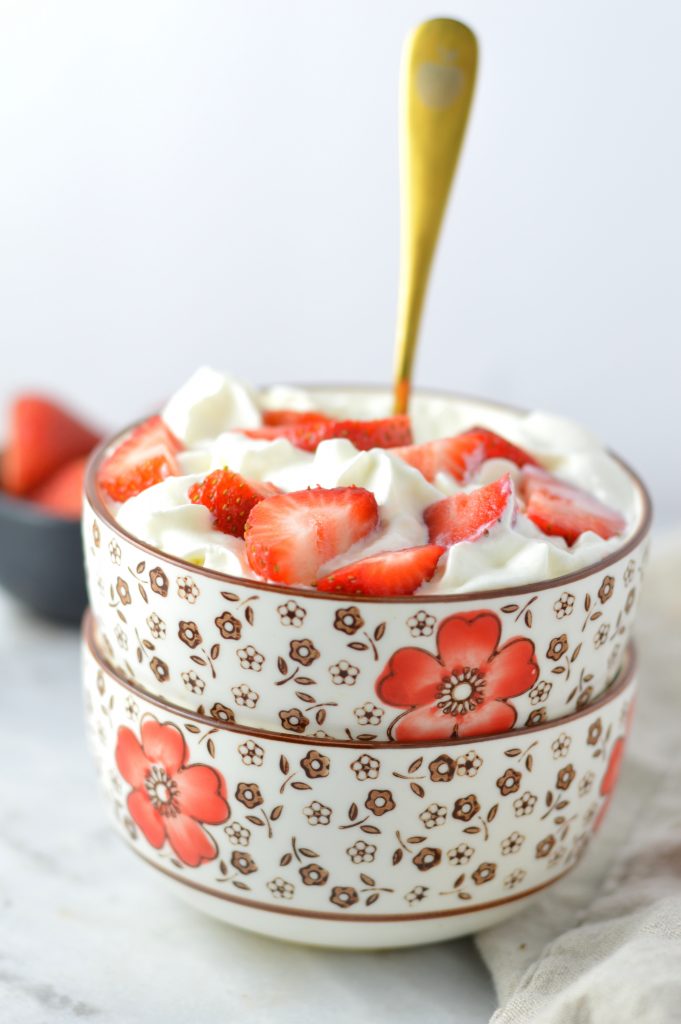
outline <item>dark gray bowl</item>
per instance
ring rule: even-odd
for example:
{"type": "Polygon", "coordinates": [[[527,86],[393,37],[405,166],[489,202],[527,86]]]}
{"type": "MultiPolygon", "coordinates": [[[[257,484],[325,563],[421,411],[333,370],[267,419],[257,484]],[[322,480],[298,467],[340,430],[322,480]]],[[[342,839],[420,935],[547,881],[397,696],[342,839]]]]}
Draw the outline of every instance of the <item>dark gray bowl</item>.
{"type": "Polygon", "coordinates": [[[80,520],[60,518],[32,502],[11,497],[0,490],[0,585],[33,611],[52,620],[68,623],[79,623],[87,603],[82,552],[80,520]]]}

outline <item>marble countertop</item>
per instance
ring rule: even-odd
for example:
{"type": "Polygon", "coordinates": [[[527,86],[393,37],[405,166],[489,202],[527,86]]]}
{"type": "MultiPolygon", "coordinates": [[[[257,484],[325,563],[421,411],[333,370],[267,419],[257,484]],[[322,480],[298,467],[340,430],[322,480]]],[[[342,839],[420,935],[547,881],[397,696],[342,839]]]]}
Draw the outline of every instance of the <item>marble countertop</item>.
{"type": "Polygon", "coordinates": [[[315,950],[271,941],[224,926],[190,909],[166,892],[109,829],[84,741],[79,678],[78,632],[37,621],[0,594],[0,1005],[0,1020],[9,1024],[66,1024],[83,1019],[109,1024],[136,1024],[247,1020],[251,1024],[371,1021],[477,1024],[488,1021],[496,1005],[490,979],[471,941],[465,940],[412,950],[357,954],[315,950]]]}

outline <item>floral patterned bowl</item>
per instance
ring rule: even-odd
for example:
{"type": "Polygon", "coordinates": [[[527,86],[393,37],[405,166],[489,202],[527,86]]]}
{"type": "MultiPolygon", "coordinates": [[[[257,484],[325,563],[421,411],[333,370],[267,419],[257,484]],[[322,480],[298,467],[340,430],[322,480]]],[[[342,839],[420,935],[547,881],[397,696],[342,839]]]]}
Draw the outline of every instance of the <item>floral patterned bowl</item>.
{"type": "Polygon", "coordinates": [[[227,922],[277,938],[349,948],[373,948],[419,944],[454,937],[492,925],[522,908],[528,899],[563,876],[578,861],[601,822],[613,792],[625,744],[635,690],[634,660],[630,651],[618,681],[599,700],[564,719],[492,737],[411,744],[342,741],[252,730],[169,705],[116,675],[95,651],[90,619],[84,627],[84,689],[89,737],[106,800],[117,828],[134,851],[190,903],[227,922]]]}
{"type": "Polygon", "coordinates": [[[301,735],[398,742],[484,735],[560,718],[598,698],[619,672],[634,618],[650,521],[650,503],[642,483],[627,469],[640,498],[641,520],[633,536],[607,558],[571,575],[529,585],[464,594],[382,598],[351,598],[227,576],[180,560],[138,540],[118,526],[97,487],[97,471],[103,448],[88,470],[83,528],[90,603],[100,631],[100,647],[108,662],[128,679],[158,697],[215,719],[301,735]]]}

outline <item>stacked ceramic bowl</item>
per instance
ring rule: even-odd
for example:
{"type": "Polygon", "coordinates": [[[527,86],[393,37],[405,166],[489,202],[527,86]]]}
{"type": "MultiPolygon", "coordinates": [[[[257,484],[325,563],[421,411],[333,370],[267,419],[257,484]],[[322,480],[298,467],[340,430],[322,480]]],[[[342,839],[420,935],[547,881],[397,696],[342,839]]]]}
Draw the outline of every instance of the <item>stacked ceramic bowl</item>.
{"type": "Polygon", "coordinates": [[[611,797],[624,747],[635,688],[635,664],[630,642],[651,513],[645,489],[627,469],[642,510],[637,528],[610,557],[569,576],[525,586],[474,593],[393,598],[350,598],[221,575],[154,549],[120,528],[97,488],[98,456],[90,466],[83,530],[92,610],[84,626],[84,680],[90,737],[104,791],[118,829],[133,850],[190,902],[225,921],[272,936],[341,947],[388,947],[434,941],[486,927],[509,915],[576,864],[596,831],[611,797]],[[452,716],[471,709],[452,740],[452,716]]]}

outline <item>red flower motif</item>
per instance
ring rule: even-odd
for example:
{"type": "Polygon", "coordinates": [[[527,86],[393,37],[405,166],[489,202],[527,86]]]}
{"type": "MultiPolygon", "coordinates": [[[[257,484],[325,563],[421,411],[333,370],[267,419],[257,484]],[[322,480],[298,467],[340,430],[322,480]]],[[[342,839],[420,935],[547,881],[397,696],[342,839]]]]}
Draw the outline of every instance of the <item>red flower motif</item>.
{"type": "Polygon", "coordinates": [[[377,695],[388,705],[410,709],[398,719],[392,731],[394,740],[401,742],[481,736],[499,733],[512,728],[516,719],[516,710],[504,701],[525,692],[532,687],[539,674],[532,641],[517,636],[498,648],[502,623],[492,611],[477,611],[452,615],[440,624],[437,636],[438,657],[417,648],[402,648],[393,655],[376,684],[377,695]]]}
{"type": "Polygon", "coordinates": [[[229,817],[225,780],[214,768],[201,764],[187,765],[189,753],[180,730],[172,724],[161,724],[150,714],[141,723],[141,743],[128,727],[119,727],[115,755],[118,768],[125,781],[133,787],[127,798],[127,805],[131,816],[149,843],[156,849],[161,849],[167,839],[177,857],[188,866],[195,867],[216,857],[218,852],[217,845],[201,824],[220,824],[229,817]]]}
{"type": "Polygon", "coordinates": [[[615,741],[612,747],[607,767],[600,785],[600,795],[605,798],[597,816],[594,826],[595,832],[599,829],[607,811],[616,785],[621,767],[626,744],[626,737],[622,736],[615,741]]]}

